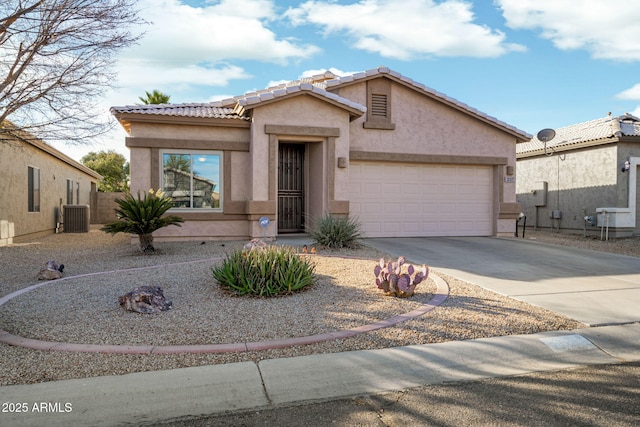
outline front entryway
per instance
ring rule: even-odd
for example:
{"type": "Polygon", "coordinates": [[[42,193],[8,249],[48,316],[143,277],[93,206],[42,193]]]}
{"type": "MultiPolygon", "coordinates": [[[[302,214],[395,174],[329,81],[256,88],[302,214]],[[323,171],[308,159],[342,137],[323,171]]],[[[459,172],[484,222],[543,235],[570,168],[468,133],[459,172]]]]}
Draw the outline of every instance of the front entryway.
{"type": "Polygon", "coordinates": [[[278,175],[278,233],[292,233],[304,231],[304,187],[304,169],[305,145],[297,143],[279,143],[279,150],[278,175]]]}

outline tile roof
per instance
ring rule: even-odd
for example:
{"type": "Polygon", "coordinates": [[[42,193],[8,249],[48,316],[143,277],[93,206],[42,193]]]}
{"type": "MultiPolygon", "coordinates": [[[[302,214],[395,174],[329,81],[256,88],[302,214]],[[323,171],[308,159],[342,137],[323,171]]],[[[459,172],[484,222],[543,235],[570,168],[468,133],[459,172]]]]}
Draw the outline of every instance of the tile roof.
{"type": "MultiPolygon", "coordinates": [[[[612,139],[624,136],[640,136],[640,119],[632,115],[625,113],[626,114],[616,117],[609,116],[560,128],[555,130],[556,134],[554,138],[546,143],[546,149],[562,148],[564,150],[578,148],[586,144],[592,144],[594,141],[611,142],[612,139]]],[[[516,149],[517,156],[533,155],[544,154],[545,144],[535,136],[531,141],[517,144],[516,149]]]]}
{"type": "Polygon", "coordinates": [[[158,115],[180,117],[207,118],[236,119],[248,120],[248,118],[241,116],[234,112],[233,106],[229,107],[223,106],[223,102],[204,103],[174,104],[135,105],[118,107],[112,107],[110,111],[114,114],[121,114],[125,113],[151,115],[158,115]]]}
{"type": "Polygon", "coordinates": [[[426,95],[511,133],[521,140],[528,140],[532,137],[528,133],[484,113],[468,105],[393,71],[386,67],[378,68],[345,76],[338,76],[328,71],[324,73],[301,79],[284,83],[271,87],[215,102],[199,104],[175,104],[137,105],[111,108],[112,114],[141,114],[183,117],[237,119],[249,120],[245,111],[281,98],[305,94],[309,94],[325,100],[350,111],[352,118],[360,116],[366,112],[366,107],[334,93],[340,87],[384,75],[426,95]]]}

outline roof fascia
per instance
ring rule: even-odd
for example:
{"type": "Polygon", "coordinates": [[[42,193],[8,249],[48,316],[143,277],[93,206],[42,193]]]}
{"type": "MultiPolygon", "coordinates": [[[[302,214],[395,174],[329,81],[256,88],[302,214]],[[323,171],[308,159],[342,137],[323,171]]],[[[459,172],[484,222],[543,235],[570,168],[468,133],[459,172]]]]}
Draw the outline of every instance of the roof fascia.
{"type": "MultiPolygon", "coordinates": [[[[639,142],[638,138],[634,138],[631,140],[624,138],[611,138],[587,141],[564,145],[547,147],[547,155],[550,155],[549,152],[556,153],[574,151],[579,149],[612,144],[619,142],[639,142]]],[[[544,149],[537,149],[537,150],[521,153],[516,153],[516,159],[545,156],[544,149]]]]}
{"type": "Polygon", "coordinates": [[[250,104],[244,104],[238,103],[234,111],[239,115],[243,115],[248,110],[274,103],[290,99],[294,97],[307,95],[337,107],[346,111],[349,113],[351,121],[362,116],[364,112],[358,109],[349,107],[349,106],[310,90],[302,90],[294,92],[288,94],[263,100],[250,104]]]}
{"type": "Polygon", "coordinates": [[[148,123],[161,124],[184,125],[207,126],[231,127],[244,128],[250,128],[250,122],[244,119],[220,118],[208,118],[188,117],[157,115],[129,113],[115,113],[114,115],[126,131],[130,134],[131,126],[132,123],[148,123]]]}
{"type": "Polygon", "coordinates": [[[11,133],[6,133],[16,140],[21,141],[38,149],[65,163],[74,168],[90,176],[94,177],[98,181],[103,179],[103,176],[89,168],[78,162],[32,135],[27,133],[32,139],[21,137],[11,133]]]}

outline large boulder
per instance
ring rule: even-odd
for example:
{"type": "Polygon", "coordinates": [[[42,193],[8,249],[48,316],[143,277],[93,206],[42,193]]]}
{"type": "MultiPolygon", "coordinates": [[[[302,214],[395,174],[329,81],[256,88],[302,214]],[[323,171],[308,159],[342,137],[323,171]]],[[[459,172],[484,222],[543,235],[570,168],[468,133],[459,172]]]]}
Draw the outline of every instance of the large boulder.
{"type": "Polygon", "coordinates": [[[59,265],[54,261],[50,260],[39,272],[36,276],[37,280],[52,280],[59,279],[63,276],[64,264],[59,265]]]}
{"type": "Polygon", "coordinates": [[[167,300],[166,299],[161,288],[156,286],[142,286],[118,298],[120,304],[127,310],[146,314],[169,310],[172,306],[172,302],[167,300]]]}

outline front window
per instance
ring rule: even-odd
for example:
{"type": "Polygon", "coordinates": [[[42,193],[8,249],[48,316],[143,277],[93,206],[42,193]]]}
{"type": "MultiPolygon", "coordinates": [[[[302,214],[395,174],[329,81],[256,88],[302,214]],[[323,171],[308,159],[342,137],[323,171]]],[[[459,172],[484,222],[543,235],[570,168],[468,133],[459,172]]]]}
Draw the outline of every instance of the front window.
{"type": "Polygon", "coordinates": [[[29,166],[28,169],[28,212],[40,212],[40,170],[37,168],[29,166]]]}
{"type": "Polygon", "coordinates": [[[66,182],[67,184],[67,191],[66,202],[68,205],[72,205],[73,203],[73,193],[74,195],[73,188],[73,181],[69,179],[68,178],[66,182]]]}
{"type": "Polygon", "coordinates": [[[165,194],[172,199],[175,208],[186,209],[213,209],[220,210],[222,206],[220,169],[222,154],[218,152],[176,152],[163,152],[162,159],[162,166],[163,182],[162,189],[165,194]]]}

